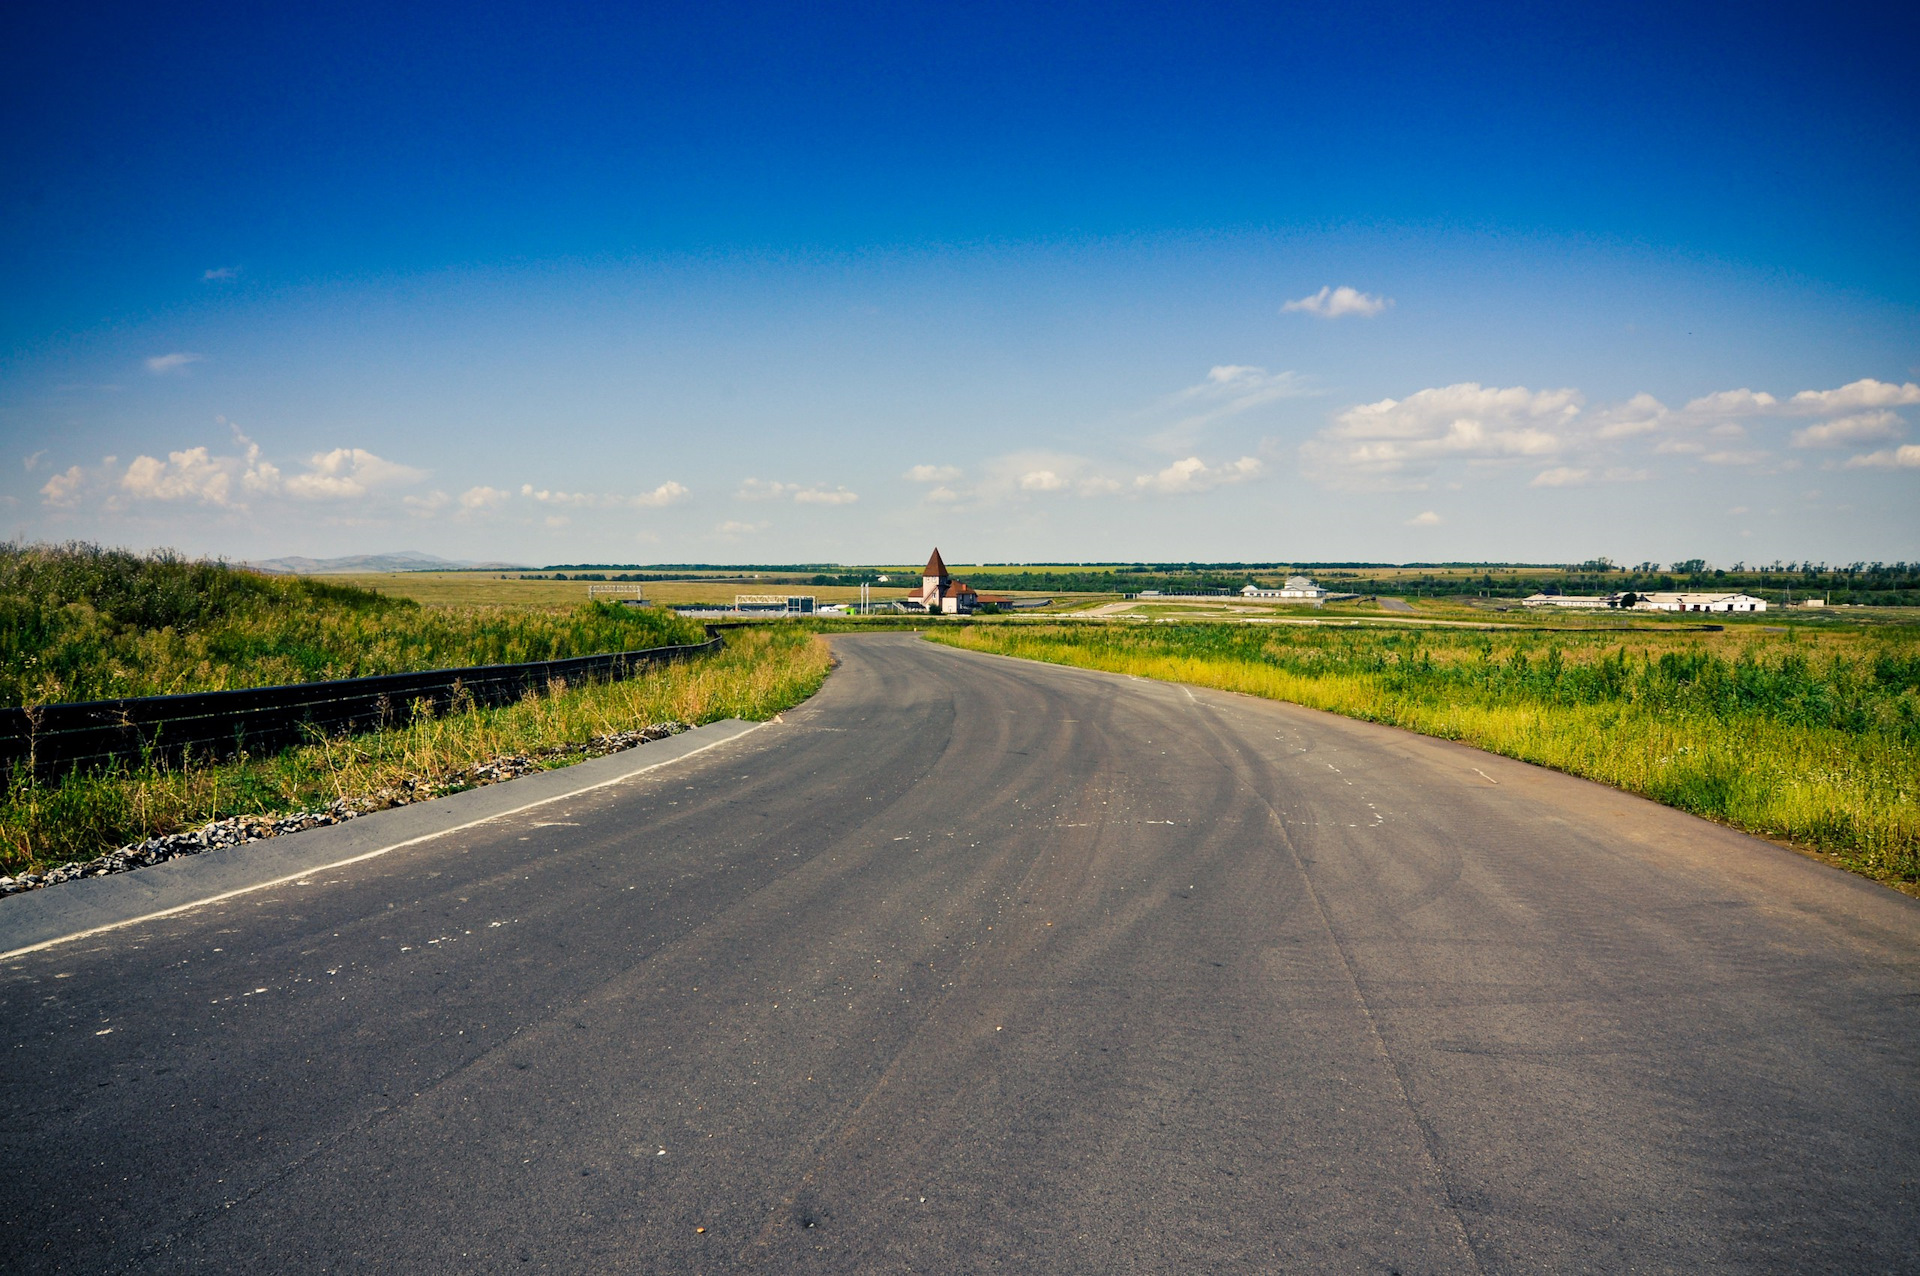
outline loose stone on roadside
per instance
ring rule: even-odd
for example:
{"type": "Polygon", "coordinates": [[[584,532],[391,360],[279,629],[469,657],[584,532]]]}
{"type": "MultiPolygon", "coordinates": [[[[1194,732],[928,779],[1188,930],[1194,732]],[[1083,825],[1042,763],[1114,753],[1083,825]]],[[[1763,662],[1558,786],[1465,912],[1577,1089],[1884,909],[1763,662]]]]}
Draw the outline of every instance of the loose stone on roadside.
{"type": "Polygon", "coordinates": [[[362,798],[337,800],[320,809],[281,815],[243,815],[213,821],[195,829],[156,836],[112,850],[90,861],[71,861],[45,871],[0,877],[0,898],[77,879],[128,871],[215,849],[237,846],[309,829],[334,825],[371,812],[422,801],[550,769],[546,764],[562,758],[578,761],[605,756],[688,731],[688,724],[672,721],[633,730],[596,736],[582,743],[556,746],[526,754],[502,755],[451,773],[406,778],[397,785],[362,798]]]}

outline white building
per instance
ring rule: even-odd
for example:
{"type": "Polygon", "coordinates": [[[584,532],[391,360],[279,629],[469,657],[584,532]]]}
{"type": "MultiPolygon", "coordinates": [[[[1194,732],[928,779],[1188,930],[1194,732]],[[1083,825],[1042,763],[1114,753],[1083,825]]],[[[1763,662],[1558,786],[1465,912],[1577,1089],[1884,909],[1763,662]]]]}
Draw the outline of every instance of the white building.
{"type": "Polygon", "coordinates": [[[1607,596],[1584,596],[1537,593],[1522,600],[1524,607],[1535,608],[1585,609],[1603,609],[1617,604],[1607,596]]]}
{"type": "Polygon", "coordinates": [[[1252,584],[1245,586],[1240,593],[1246,598],[1267,598],[1317,602],[1324,601],[1329,592],[1318,586],[1307,576],[1290,576],[1280,589],[1264,589],[1252,584]]]}
{"type": "Polygon", "coordinates": [[[1765,600],[1737,593],[1654,592],[1640,595],[1634,609],[1674,612],[1706,612],[1710,613],[1763,612],[1769,607],[1765,600]]]}

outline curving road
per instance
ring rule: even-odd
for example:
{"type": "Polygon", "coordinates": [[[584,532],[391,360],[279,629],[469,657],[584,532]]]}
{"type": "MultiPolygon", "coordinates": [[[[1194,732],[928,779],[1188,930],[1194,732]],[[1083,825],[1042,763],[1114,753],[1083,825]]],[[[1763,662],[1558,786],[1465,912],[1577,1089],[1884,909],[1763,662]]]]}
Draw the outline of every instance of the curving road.
{"type": "Polygon", "coordinates": [[[7,1271],[922,1271],[1171,1272],[1892,1271],[1920,1269],[1920,906],[1766,844],[1598,787],[1451,745],[1270,702],[968,654],[888,634],[835,640],[843,664],[820,695],[777,725],[636,779],[282,888],[9,960],[0,971],[0,1214],[7,1271]]]}

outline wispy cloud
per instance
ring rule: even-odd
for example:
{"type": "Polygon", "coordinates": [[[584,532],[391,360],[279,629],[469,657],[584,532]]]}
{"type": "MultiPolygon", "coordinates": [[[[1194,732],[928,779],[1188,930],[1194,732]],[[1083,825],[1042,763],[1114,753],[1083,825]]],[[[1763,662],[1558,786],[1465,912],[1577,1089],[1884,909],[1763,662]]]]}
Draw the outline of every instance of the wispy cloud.
{"type": "Polygon", "coordinates": [[[1534,477],[1529,486],[1534,487],[1568,487],[1585,485],[1590,477],[1591,471],[1585,468],[1558,466],[1542,471],[1534,477]]]}
{"type": "Polygon", "coordinates": [[[239,267],[233,266],[224,266],[207,269],[203,274],[203,281],[225,281],[234,279],[241,273],[239,267]]]}
{"type": "Polygon", "coordinates": [[[717,530],[724,538],[733,539],[754,535],[768,530],[772,525],[768,522],[748,522],[736,520],[727,520],[718,525],[717,530]]]}
{"type": "Polygon", "coordinates": [[[1370,318],[1378,315],[1393,304],[1391,300],[1344,286],[1335,287],[1323,286],[1316,293],[1284,303],[1282,312],[1300,312],[1326,318],[1336,318],[1351,316],[1370,318]]]}
{"type": "Polygon", "coordinates": [[[178,372],[195,363],[203,361],[204,355],[190,352],[172,352],[166,354],[150,357],[144,361],[147,369],[152,373],[160,375],[178,372]]]}
{"type": "Polygon", "coordinates": [[[633,495],[575,492],[553,489],[536,489],[530,484],[522,484],[521,495],[542,504],[579,508],[656,508],[665,506],[689,496],[692,490],[677,481],[668,480],[649,492],[633,495]]]}
{"type": "Polygon", "coordinates": [[[23,463],[25,471],[30,473],[36,470],[47,454],[47,449],[41,449],[25,457],[23,463]]]}
{"type": "Polygon", "coordinates": [[[796,503],[835,506],[849,505],[857,502],[860,498],[857,494],[841,486],[830,489],[818,485],[795,493],[793,499],[796,503]]]}
{"type": "Polygon", "coordinates": [[[829,488],[822,484],[805,485],[778,481],[765,481],[750,476],[735,493],[736,499],[750,501],[791,500],[796,503],[836,506],[857,503],[858,495],[842,486],[829,488]]]}
{"type": "Polygon", "coordinates": [[[918,483],[950,483],[962,477],[963,472],[960,468],[950,465],[921,464],[912,467],[903,475],[907,480],[918,483]]]}
{"type": "Polygon", "coordinates": [[[800,485],[776,481],[763,481],[753,476],[744,480],[735,494],[736,499],[750,501],[778,500],[784,499],[800,489],[800,485]]]}
{"type": "Polygon", "coordinates": [[[1163,399],[1145,414],[1149,420],[1177,414],[1171,422],[1154,431],[1147,439],[1149,446],[1176,454],[1192,450],[1208,428],[1222,421],[1279,401],[1306,396],[1313,392],[1303,379],[1291,371],[1272,373],[1262,367],[1230,364],[1212,366],[1204,380],[1163,399]]]}
{"type": "Polygon", "coordinates": [[[1428,510],[1417,514],[1406,520],[1407,526],[1424,527],[1437,526],[1443,523],[1442,517],[1434,511],[1428,510]]]}

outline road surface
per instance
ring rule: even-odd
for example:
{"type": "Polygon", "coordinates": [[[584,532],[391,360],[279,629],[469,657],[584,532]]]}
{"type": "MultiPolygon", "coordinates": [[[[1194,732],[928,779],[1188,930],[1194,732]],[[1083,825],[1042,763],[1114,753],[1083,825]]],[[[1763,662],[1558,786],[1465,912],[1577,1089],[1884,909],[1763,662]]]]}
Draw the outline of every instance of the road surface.
{"type": "Polygon", "coordinates": [[[769,1272],[1158,1272],[1913,1271],[1920,1267],[1920,909],[1910,900],[1776,848],[1602,788],[1454,746],[1276,703],[953,651],[901,634],[835,640],[843,663],[819,696],[775,725],[648,775],[287,886],[8,960],[0,974],[0,1214],[7,1271],[769,1272]]]}

